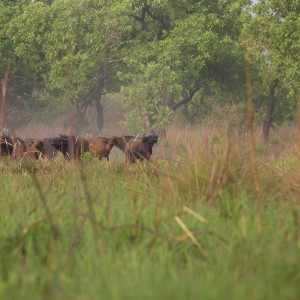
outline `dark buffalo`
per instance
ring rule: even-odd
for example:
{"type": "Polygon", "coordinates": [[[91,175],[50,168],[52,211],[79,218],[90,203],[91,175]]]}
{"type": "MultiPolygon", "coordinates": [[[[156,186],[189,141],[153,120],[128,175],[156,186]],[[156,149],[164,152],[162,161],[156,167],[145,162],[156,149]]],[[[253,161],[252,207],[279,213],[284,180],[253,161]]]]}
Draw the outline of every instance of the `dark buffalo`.
{"type": "Polygon", "coordinates": [[[12,156],[17,159],[22,159],[24,156],[26,152],[27,145],[26,145],[25,141],[20,138],[12,138],[13,145],[13,149],[12,156]]]}
{"type": "Polygon", "coordinates": [[[104,157],[109,161],[109,154],[115,143],[115,137],[107,138],[100,137],[98,138],[89,138],[85,139],[89,142],[89,150],[92,155],[100,160],[104,157]]]}
{"type": "Polygon", "coordinates": [[[52,139],[51,145],[57,150],[62,152],[66,159],[80,159],[83,153],[88,152],[89,150],[89,142],[85,139],[81,137],[71,135],[69,136],[61,134],[59,136],[52,139]]]}
{"type": "Polygon", "coordinates": [[[144,137],[124,136],[117,138],[115,143],[117,147],[124,151],[125,155],[125,159],[127,164],[137,163],[137,160],[141,160],[145,159],[150,160],[152,153],[152,149],[154,145],[158,140],[158,136],[156,135],[150,135],[144,137]]]}
{"type": "Polygon", "coordinates": [[[1,152],[0,155],[4,156],[11,155],[12,155],[13,151],[13,142],[11,137],[9,136],[1,136],[0,139],[1,152]]]}

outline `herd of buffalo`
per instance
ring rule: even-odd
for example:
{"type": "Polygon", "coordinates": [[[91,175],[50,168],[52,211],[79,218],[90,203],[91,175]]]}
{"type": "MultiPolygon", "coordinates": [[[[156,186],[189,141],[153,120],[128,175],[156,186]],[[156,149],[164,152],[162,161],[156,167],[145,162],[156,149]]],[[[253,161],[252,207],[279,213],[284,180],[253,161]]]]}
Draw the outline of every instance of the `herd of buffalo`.
{"type": "Polygon", "coordinates": [[[128,165],[144,159],[150,160],[152,153],[152,148],[159,138],[155,134],[141,137],[131,136],[130,135],[117,137],[115,136],[111,137],[85,138],[79,136],[60,134],[57,136],[52,138],[34,139],[22,139],[17,137],[5,136],[0,137],[1,152],[0,153],[2,156],[6,156],[10,155],[18,159],[24,159],[28,158],[33,159],[37,159],[41,158],[52,159],[60,150],[66,159],[80,159],[84,153],[89,152],[93,156],[101,160],[105,157],[109,162],[109,156],[111,149],[115,146],[122,150],[125,155],[125,161],[128,165]]]}

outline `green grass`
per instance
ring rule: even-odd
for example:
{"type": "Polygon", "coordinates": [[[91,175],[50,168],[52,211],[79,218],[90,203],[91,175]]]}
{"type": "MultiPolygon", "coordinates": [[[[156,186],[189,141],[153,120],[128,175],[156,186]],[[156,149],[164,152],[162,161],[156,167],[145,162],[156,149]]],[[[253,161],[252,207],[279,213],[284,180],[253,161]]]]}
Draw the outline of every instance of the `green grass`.
{"type": "Polygon", "coordinates": [[[69,163],[60,158],[50,163],[39,161],[19,162],[2,158],[0,174],[0,299],[259,299],[300,299],[299,250],[299,160],[293,156],[271,160],[266,156],[260,157],[259,166],[261,188],[262,222],[262,234],[258,235],[254,186],[247,152],[234,147],[228,153],[222,145],[217,144],[212,150],[201,146],[187,154],[178,155],[174,160],[158,160],[153,164],[125,168],[122,160],[116,159],[110,164],[86,157],[80,166],[69,163]],[[178,224],[178,217],[184,225],[185,229],[178,224]],[[191,239],[186,232],[192,233],[191,239]]]}

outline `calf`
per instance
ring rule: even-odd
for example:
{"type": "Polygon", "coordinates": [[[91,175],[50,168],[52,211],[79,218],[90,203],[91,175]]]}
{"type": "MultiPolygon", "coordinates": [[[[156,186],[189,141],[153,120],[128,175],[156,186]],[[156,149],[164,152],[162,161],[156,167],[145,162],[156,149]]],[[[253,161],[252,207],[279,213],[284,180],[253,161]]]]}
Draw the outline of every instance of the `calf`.
{"type": "Polygon", "coordinates": [[[52,139],[51,145],[57,150],[62,152],[65,158],[70,159],[80,159],[83,153],[88,152],[89,150],[89,142],[85,139],[81,137],[77,136],[70,135],[70,136],[60,134],[59,136],[52,139]]]}
{"type": "Polygon", "coordinates": [[[109,154],[115,143],[115,137],[107,138],[100,137],[98,138],[89,138],[85,139],[89,142],[89,150],[92,155],[96,157],[101,161],[104,156],[109,162],[109,154]]]}

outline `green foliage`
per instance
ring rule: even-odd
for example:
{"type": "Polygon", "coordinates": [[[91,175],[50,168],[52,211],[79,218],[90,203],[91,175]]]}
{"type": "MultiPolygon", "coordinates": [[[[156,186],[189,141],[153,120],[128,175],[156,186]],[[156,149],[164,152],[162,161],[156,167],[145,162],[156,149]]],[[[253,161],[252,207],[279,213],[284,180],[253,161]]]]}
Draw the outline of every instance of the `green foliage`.
{"type": "MultiPolygon", "coordinates": [[[[278,77],[280,81],[274,115],[277,123],[295,120],[295,100],[299,92],[299,6],[297,1],[259,1],[256,5],[247,0],[231,1],[175,1],[168,0],[134,1],[71,0],[51,1],[6,1],[0,2],[0,45],[1,75],[9,64],[12,71],[9,91],[10,105],[21,114],[31,114],[34,109],[57,111],[72,102],[80,103],[100,99],[102,95],[121,92],[127,112],[126,125],[132,132],[153,131],[167,128],[177,110],[184,106],[184,115],[188,122],[200,121],[213,113],[214,107],[243,106],[245,97],[245,48],[251,48],[253,93],[255,104],[263,97],[267,97],[271,81],[278,77]]],[[[261,107],[262,117],[266,111],[265,100],[261,107]]]]}
{"type": "Polygon", "coordinates": [[[49,19],[49,6],[41,2],[32,2],[22,7],[22,13],[12,19],[7,30],[7,34],[13,42],[13,47],[15,55],[22,60],[22,66],[20,67],[25,75],[31,76],[36,80],[46,67],[45,55],[43,48],[47,40],[45,33],[48,29],[49,25],[48,21],[49,19]]]}
{"type": "Polygon", "coordinates": [[[279,145],[280,143],[280,141],[278,137],[272,137],[270,141],[270,144],[273,146],[279,145]]]}
{"type": "Polygon", "coordinates": [[[180,86],[176,85],[176,74],[171,71],[169,67],[162,68],[158,63],[150,63],[146,66],[140,65],[140,76],[133,74],[126,75],[122,78],[131,82],[128,86],[123,86],[122,91],[126,105],[130,108],[129,113],[125,122],[125,123],[129,129],[135,132],[140,132],[144,130],[145,118],[149,119],[151,123],[151,129],[156,130],[160,128],[166,128],[169,124],[173,114],[171,108],[163,104],[162,101],[167,102],[169,97],[175,96],[180,90],[180,86]],[[152,79],[156,77],[156,81],[152,79]]]}
{"type": "Polygon", "coordinates": [[[266,145],[261,142],[257,142],[259,143],[256,143],[256,149],[257,155],[261,157],[266,155],[266,145]]]}
{"type": "Polygon", "coordinates": [[[29,106],[34,107],[37,99],[43,99],[45,103],[54,103],[60,107],[67,101],[74,100],[80,103],[88,98],[100,98],[104,94],[119,89],[115,74],[118,69],[122,56],[123,47],[127,40],[130,27],[125,25],[128,20],[128,16],[122,17],[122,11],[115,15],[113,11],[124,6],[112,2],[110,6],[101,1],[89,0],[63,1],[55,1],[51,6],[42,1],[19,2],[14,4],[1,4],[0,15],[6,17],[2,19],[5,24],[0,33],[0,54],[5,63],[1,68],[5,69],[6,65],[10,64],[14,73],[9,87],[23,99],[29,102],[29,106]]]}
{"type": "Polygon", "coordinates": [[[163,1],[158,3],[150,1],[148,5],[148,18],[160,21],[164,30],[160,32],[158,27],[147,27],[147,18],[145,18],[146,34],[152,33],[153,38],[142,36],[136,36],[141,39],[139,44],[135,43],[131,51],[132,55],[127,58],[126,62],[129,69],[121,72],[120,77],[125,86],[122,90],[125,96],[124,100],[133,117],[141,113],[142,119],[148,115],[158,115],[164,106],[169,112],[166,116],[158,117],[157,120],[151,119],[151,128],[161,127],[165,128],[172,113],[185,102],[192,101],[194,93],[201,89],[205,94],[216,95],[212,89],[213,82],[223,89],[223,101],[227,91],[234,85],[238,95],[240,91],[236,86],[241,85],[240,76],[244,69],[241,63],[243,58],[241,48],[238,41],[242,11],[240,2],[234,4],[217,2],[211,3],[206,3],[187,1],[175,7],[168,1],[163,1]],[[138,103],[142,103],[142,108],[138,103]]]}
{"type": "Polygon", "coordinates": [[[299,15],[300,11],[299,4],[295,1],[258,1],[258,4],[254,5],[252,9],[253,15],[248,21],[244,23],[244,37],[251,45],[253,52],[253,63],[257,64],[259,73],[259,81],[265,84],[265,89],[268,90],[271,81],[275,78],[279,79],[282,86],[286,86],[287,90],[284,97],[291,100],[296,98],[295,94],[299,93],[299,80],[300,76],[299,69],[300,37],[299,33],[300,23],[299,15]]]}
{"type": "Polygon", "coordinates": [[[283,76],[288,80],[292,80],[299,76],[299,67],[298,63],[299,61],[300,45],[299,40],[300,36],[299,32],[300,26],[299,17],[300,9],[298,1],[267,1],[267,5],[258,5],[257,9],[258,21],[261,23],[260,28],[265,24],[269,24],[263,33],[262,40],[263,45],[269,49],[271,62],[275,70],[280,73],[284,70],[283,76]]]}

